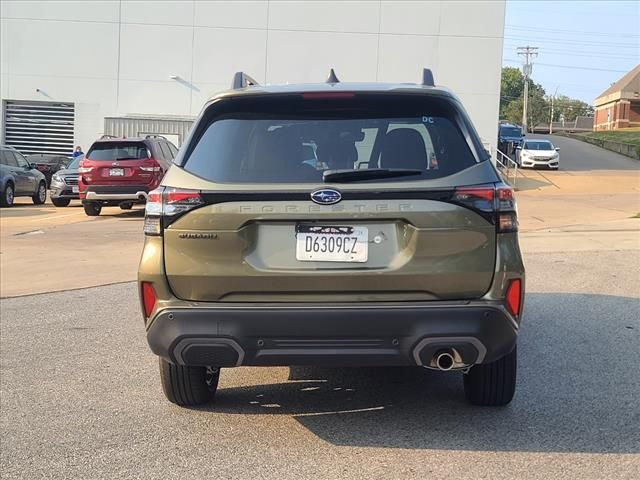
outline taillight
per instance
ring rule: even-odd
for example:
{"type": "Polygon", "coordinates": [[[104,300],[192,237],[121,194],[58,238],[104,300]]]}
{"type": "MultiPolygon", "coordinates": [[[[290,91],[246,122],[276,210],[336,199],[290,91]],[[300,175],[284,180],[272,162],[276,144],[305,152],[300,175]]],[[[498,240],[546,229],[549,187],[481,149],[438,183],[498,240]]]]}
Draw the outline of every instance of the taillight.
{"type": "Polygon", "coordinates": [[[512,189],[504,184],[496,187],[492,186],[460,187],[455,190],[451,199],[454,202],[474,210],[493,216],[493,212],[495,212],[495,216],[496,232],[501,233],[517,232],[518,228],[517,212],[514,193],[512,189]]]}
{"type": "Polygon", "coordinates": [[[159,173],[163,170],[162,169],[158,162],[153,159],[151,159],[151,163],[140,166],[140,170],[147,172],[159,173]]]}
{"type": "Polygon", "coordinates": [[[506,293],[505,301],[505,305],[507,309],[512,315],[517,316],[520,314],[521,304],[521,291],[522,283],[520,279],[512,279],[509,284],[506,293]]]}
{"type": "Polygon", "coordinates": [[[481,187],[460,187],[455,189],[452,199],[455,203],[458,203],[472,209],[484,212],[494,212],[494,203],[495,189],[492,184],[491,186],[481,187]]]}
{"type": "Polygon", "coordinates": [[[143,230],[146,235],[155,236],[161,235],[162,229],[162,193],[165,187],[160,187],[148,193],[148,194],[145,206],[145,216],[143,230]]]}
{"type": "Polygon", "coordinates": [[[163,215],[165,216],[172,217],[186,212],[204,204],[204,202],[199,191],[170,188],[166,188],[163,193],[163,215]]]}
{"type": "Polygon", "coordinates": [[[81,160],[79,164],[78,172],[81,174],[84,173],[88,173],[92,171],[93,169],[93,167],[88,164],[89,163],[84,161],[86,160],[81,160]]]}
{"type": "Polygon", "coordinates": [[[141,282],[141,288],[142,300],[144,311],[145,317],[149,318],[152,313],[156,303],[156,294],[152,284],[148,282],[141,282]]]}
{"type": "Polygon", "coordinates": [[[148,193],[145,209],[144,233],[147,235],[161,235],[163,228],[167,226],[180,215],[204,204],[200,191],[164,187],[160,187],[148,193]]]}
{"type": "Polygon", "coordinates": [[[516,203],[513,189],[505,185],[503,186],[499,186],[496,190],[496,207],[497,217],[496,228],[498,233],[503,233],[518,232],[518,224],[516,203]]]}

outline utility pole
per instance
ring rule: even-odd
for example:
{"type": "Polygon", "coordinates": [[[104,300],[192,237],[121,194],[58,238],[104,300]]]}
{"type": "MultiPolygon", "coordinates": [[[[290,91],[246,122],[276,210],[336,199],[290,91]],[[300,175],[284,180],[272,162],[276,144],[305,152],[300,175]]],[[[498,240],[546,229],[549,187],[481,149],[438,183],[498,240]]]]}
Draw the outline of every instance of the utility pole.
{"type": "Polygon", "coordinates": [[[549,134],[553,134],[553,126],[552,126],[554,114],[554,101],[558,91],[559,87],[558,85],[552,97],[551,98],[551,108],[550,119],[549,130],[549,134]]]}
{"type": "Polygon", "coordinates": [[[528,83],[532,70],[532,66],[529,60],[537,56],[538,47],[531,47],[527,45],[526,47],[518,47],[517,52],[519,56],[523,56],[525,60],[523,67],[524,81],[523,113],[522,124],[525,133],[527,130],[527,121],[528,99],[528,83]]]}

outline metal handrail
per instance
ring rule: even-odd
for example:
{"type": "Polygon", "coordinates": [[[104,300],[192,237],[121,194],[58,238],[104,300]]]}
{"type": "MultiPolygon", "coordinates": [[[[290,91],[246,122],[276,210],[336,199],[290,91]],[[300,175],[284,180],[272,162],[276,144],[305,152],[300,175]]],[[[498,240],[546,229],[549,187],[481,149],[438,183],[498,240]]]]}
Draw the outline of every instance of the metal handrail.
{"type": "Polygon", "coordinates": [[[496,148],[495,150],[496,154],[496,162],[499,169],[503,172],[506,177],[507,181],[510,181],[515,188],[517,181],[518,169],[519,165],[516,161],[503,152],[496,148]]]}

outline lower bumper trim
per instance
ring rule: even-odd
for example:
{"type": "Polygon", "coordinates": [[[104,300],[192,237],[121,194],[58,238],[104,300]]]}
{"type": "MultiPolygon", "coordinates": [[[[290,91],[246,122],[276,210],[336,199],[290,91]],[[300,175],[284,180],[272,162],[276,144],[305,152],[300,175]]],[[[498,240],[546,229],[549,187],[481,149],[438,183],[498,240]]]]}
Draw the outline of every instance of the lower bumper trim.
{"type": "Polygon", "coordinates": [[[437,351],[444,349],[454,349],[459,352],[465,364],[489,363],[512,351],[516,342],[518,325],[501,305],[477,303],[467,305],[413,306],[395,306],[387,304],[373,307],[369,304],[360,308],[331,306],[319,308],[300,306],[254,308],[258,305],[218,307],[173,308],[161,310],[148,325],[147,339],[152,351],[170,362],[182,365],[226,367],[246,365],[263,366],[315,365],[322,366],[427,366],[437,351]]]}

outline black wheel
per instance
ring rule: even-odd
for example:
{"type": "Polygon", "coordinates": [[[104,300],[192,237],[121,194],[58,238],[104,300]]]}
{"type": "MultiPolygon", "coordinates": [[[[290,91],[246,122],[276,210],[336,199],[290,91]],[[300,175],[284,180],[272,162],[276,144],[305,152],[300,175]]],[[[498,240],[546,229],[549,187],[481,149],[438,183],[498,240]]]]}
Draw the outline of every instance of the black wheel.
{"type": "Polygon", "coordinates": [[[52,198],[51,200],[54,206],[59,207],[67,207],[70,203],[70,199],[66,198],[52,198]]]}
{"type": "Polygon", "coordinates": [[[91,216],[97,216],[100,214],[102,207],[99,203],[91,202],[89,203],[85,203],[83,204],[86,215],[91,216]]]}
{"type": "Polygon", "coordinates": [[[0,198],[0,206],[5,207],[9,207],[13,206],[15,194],[14,187],[11,182],[7,182],[0,198]]]}
{"type": "Polygon", "coordinates": [[[131,202],[124,202],[119,205],[122,210],[128,210],[132,209],[133,205],[133,203],[131,202]]]}
{"type": "Polygon", "coordinates": [[[464,376],[464,387],[465,395],[468,401],[475,405],[490,406],[504,406],[511,402],[515,392],[517,363],[517,350],[515,346],[512,352],[491,363],[475,365],[464,376]]]}
{"type": "Polygon", "coordinates": [[[166,397],[170,402],[182,406],[192,406],[204,404],[212,400],[217,389],[220,369],[212,367],[199,367],[183,366],[172,364],[159,357],[159,364],[161,381],[163,390],[166,397]]]}
{"type": "Polygon", "coordinates": [[[46,183],[43,181],[41,181],[38,186],[38,190],[36,192],[32,197],[32,200],[34,204],[39,205],[44,204],[46,200],[47,190],[46,183]]]}

